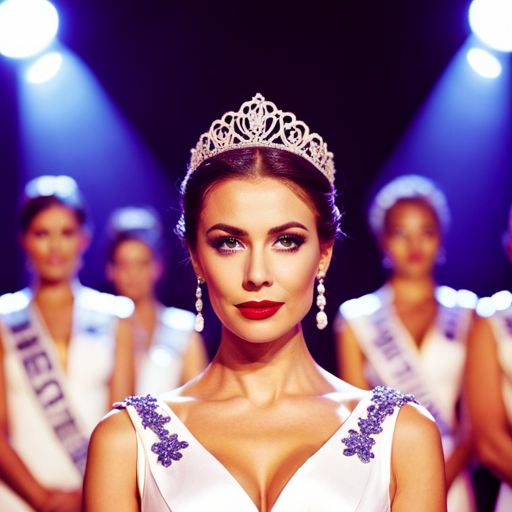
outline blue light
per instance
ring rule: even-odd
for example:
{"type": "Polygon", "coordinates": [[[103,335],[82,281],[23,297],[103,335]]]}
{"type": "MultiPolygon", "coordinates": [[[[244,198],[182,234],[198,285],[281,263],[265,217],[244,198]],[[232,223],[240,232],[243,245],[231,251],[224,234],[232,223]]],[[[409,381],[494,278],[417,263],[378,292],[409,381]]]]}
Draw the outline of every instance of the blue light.
{"type": "Polygon", "coordinates": [[[512,51],[512,0],[474,0],[471,5],[469,11],[469,19],[470,25],[474,33],[485,43],[495,49],[501,51],[508,52],[512,51]]]}
{"type": "Polygon", "coordinates": [[[6,0],[0,4],[0,53],[8,57],[17,58],[23,58],[36,54],[49,44],[56,35],[59,21],[57,11],[51,3],[45,0],[6,0]]]}
{"type": "Polygon", "coordinates": [[[29,82],[36,83],[41,83],[46,81],[53,77],[58,71],[62,63],[62,55],[58,52],[53,52],[44,55],[40,58],[28,69],[26,77],[29,82]]]}
{"type": "Polygon", "coordinates": [[[467,59],[472,68],[480,75],[486,78],[496,78],[502,73],[502,67],[498,59],[485,50],[478,48],[471,48],[467,54],[467,59]]]}

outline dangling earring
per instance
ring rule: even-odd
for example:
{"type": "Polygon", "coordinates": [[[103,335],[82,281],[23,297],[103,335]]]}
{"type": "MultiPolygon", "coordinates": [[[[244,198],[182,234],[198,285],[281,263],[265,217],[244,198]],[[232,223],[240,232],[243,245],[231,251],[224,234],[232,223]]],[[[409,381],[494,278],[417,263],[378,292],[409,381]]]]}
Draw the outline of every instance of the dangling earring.
{"type": "Polygon", "coordinates": [[[441,246],[438,251],[436,259],[436,262],[438,266],[443,266],[446,262],[446,250],[444,246],[441,246]]]}
{"type": "Polygon", "coordinates": [[[324,309],[326,305],[326,300],[324,294],[325,293],[324,278],[320,273],[317,277],[319,284],[318,282],[317,290],[318,294],[317,298],[316,303],[320,310],[316,316],[317,328],[320,330],[324,329],[328,324],[328,319],[324,309]]]}
{"type": "Polygon", "coordinates": [[[195,306],[197,313],[195,320],[194,328],[198,332],[202,332],[204,328],[204,318],[201,312],[202,312],[203,306],[201,285],[203,282],[202,278],[198,277],[197,279],[196,298],[195,306]]]}
{"type": "Polygon", "coordinates": [[[391,269],[393,266],[393,262],[389,254],[385,253],[382,258],[382,262],[381,263],[383,268],[387,269],[391,269]]]}

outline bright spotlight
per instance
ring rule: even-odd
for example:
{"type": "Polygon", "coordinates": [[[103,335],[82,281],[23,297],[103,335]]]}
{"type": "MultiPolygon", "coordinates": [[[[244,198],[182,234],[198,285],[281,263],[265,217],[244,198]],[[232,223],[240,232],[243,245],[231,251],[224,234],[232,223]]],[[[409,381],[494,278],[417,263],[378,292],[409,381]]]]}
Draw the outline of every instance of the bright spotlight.
{"type": "Polygon", "coordinates": [[[498,59],[485,50],[478,48],[471,48],[467,54],[467,59],[472,68],[480,75],[487,78],[497,78],[501,73],[502,67],[498,59]]]}
{"type": "Polygon", "coordinates": [[[508,52],[512,51],[512,0],[474,0],[470,6],[469,13],[469,19],[470,25],[474,33],[484,42],[493,48],[500,51],[508,52]]]}
{"type": "Polygon", "coordinates": [[[58,14],[54,6],[46,0],[6,0],[0,4],[0,53],[8,57],[19,58],[27,57],[38,52],[48,45],[57,33],[58,25],[58,14]]]}
{"type": "Polygon", "coordinates": [[[62,61],[62,55],[58,52],[51,52],[41,57],[28,69],[26,77],[29,82],[36,83],[41,83],[50,79],[57,73],[60,68],[62,61]]]}

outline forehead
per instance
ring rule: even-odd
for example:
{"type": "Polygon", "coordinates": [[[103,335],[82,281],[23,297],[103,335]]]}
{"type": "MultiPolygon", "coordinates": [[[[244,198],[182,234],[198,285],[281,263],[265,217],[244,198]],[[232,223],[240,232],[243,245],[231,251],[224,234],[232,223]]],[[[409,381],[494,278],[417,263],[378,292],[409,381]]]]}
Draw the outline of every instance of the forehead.
{"type": "Polygon", "coordinates": [[[79,220],[74,210],[64,205],[53,205],[42,210],[36,214],[30,223],[29,227],[36,225],[42,225],[42,224],[50,226],[52,225],[59,226],[63,224],[79,224],[79,220]]]}
{"type": "Polygon", "coordinates": [[[400,200],[389,209],[386,214],[386,224],[405,223],[433,223],[438,225],[438,219],[436,213],[429,203],[419,197],[418,199],[406,199],[400,200]]]}
{"type": "Polygon", "coordinates": [[[115,248],[113,256],[115,260],[134,260],[151,258],[153,255],[152,249],[146,244],[140,240],[134,239],[128,239],[120,242],[115,248]]]}
{"type": "Polygon", "coordinates": [[[257,226],[274,226],[293,221],[299,221],[316,229],[316,219],[315,214],[309,205],[302,199],[287,185],[273,178],[263,177],[254,179],[232,179],[224,181],[214,187],[206,199],[200,218],[200,223],[212,224],[223,223],[242,227],[257,226]]]}

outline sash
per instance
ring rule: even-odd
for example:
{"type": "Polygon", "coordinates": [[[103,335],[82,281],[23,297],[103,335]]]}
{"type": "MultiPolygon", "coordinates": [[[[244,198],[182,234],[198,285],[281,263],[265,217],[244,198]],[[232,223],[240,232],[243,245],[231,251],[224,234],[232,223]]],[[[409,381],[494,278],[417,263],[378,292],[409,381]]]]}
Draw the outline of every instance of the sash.
{"type": "Polygon", "coordinates": [[[85,471],[88,445],[88,436],[84,435],[66,396],[65,388],[59,369],[55,367],[45,342],[31,323],[29,311],[29,305],[5,315],[3,317],[12,334],[12,348],[24,369],[34,395],[56,436],[78,470],[83,475],[85,471]]]}
{"type": "MultiPolygon", "coordinates": [[[[383,289],[372,295],[373,305],[372,310],[365,315],[357,317],[347,318],[365,355],[377,373],[379,378],[386,386],[390,386],[407,394],[413,394],[416,398],[433,416],[445,442],[454,435],[454,430],[441,409],[437,404],[422,370],[417,350],[412,343],[406,339],[403,327],[399,322],[391,302],[390,290],[383,289]],[[379,307],[375,307],[378,300],[379,307]]],[[[437,322],[441,322],[445,336],[449,339],[457,339],[460,328],[458,324],[461,307],[447,308],[440,304],[437,322]]]]}

